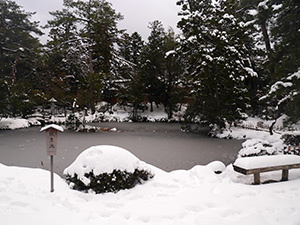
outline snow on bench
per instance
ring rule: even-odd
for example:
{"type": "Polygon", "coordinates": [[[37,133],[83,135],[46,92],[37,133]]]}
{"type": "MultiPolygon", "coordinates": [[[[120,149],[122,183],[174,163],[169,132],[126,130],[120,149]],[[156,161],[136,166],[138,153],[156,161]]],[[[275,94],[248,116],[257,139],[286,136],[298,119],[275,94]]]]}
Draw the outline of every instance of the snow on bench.
{"type": "Polygon", "coordinates": [[[254,184],[260,184],[260,173],[278,170],[282,170],[282,179],[280,180],[284,181],[288,180],[288,173],[289,169],[298,168],[300,168],[300,156],[294,155],[276,155],[272,156],[267,156],[249,157],[239,158],[234,162],[233,166],[234,170],[241,173],[246,175],[250,174],[254,174],[254,184]]]}

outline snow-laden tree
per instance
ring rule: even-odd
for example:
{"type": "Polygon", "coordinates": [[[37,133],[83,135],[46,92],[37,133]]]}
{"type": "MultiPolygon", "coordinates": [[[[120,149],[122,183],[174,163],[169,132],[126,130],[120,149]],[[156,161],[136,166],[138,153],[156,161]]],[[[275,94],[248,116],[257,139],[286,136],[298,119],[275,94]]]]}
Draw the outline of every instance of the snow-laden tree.
{"type": "Polygon", "coordinates": [[[300,120],[299,106],[300,98],[300,29],[300,2],[296,0],[287,0],[283,1],[275,0],[266,1],[266,5],[273,9],[273,17],[274,19],[271,28],[271,39],[274,43],[273,52],[274,68],[273,79],[267,91],[266,95],[261,98],[261,100],[267,101],[269,107],[272,113],[271,117],[276,120],[280,115],[285,114],[289,115],[288,122],[291,124],[295,123],[300,120]]]}
{"type": "Polygon", "coordinates": [[[271,79],[271,74],[274,70],[273,66],[274,67],[272,59],[273,57],[273,51],[270,31],[270,27],[273,20],[272,8],[268,6],[267,2],[264,0],[241,0],[238,5],[238,8],[235,15],[241,18],[243,24],[248,28],[249,35],[254,42],[254,46],[252,55],[254,64],[259,75],[259,81],[260,85],[259,88],[261,89],[269,83],[271,79]]]}
{"type": "Polygon", "coordinates": [[[40,44],[37,38],[32,35],[41,35],[42,33],[38,28],[38,23],[30,20],[33,13],[25,12],[22,8],[14,2],[9,0],[1,0],[0,3],[0,114],[6,114],[24,115],[28,114],[33,105],[37,92],[33,89],[38,80],[38,74],[37,67],[39,58],[40,44]]]}
{"type": "Polygon", "coordinates": [[[150,111],[153,112],[153,103],[159,104],[161,100],[161,96],[160,95],[163,91],[163,84],[161,79],[158,79],[163,76],[164,71],[163,62],[165,54],[163,47],[165,40],[165,31],[163,26],[160,21],[156,20],[157,21],[151,22],[149,27],[151,31],[141,57],[141,70],[143,82],[145,86],[145,90],[147,95],[147,98],[151,105],[150,111]]]}
{"type": "Polygon", "coordinates": [[[274,16],[274,21],[272,25],[271,30],[272,39],[274,43],[274,76],[277,80],[283,77],[289,77],[293,73],[299,71],[300,67],[300,40],[299,42],[300,34],[300,2],[296,0],[286,0],[282,1],[276,0],[268,0],[270,7],[272,7],[274,16]]]}
{"type": "Polygon", "coordinates": [[[236,120],[242,118],[241,113],[246,109],[249,98],[247,96],[247,91],[245,83],[248,77],[257,76],[252,67],[251,58],[249,52],[252,43],[247,33],[247,28],[244,23],[241,23],[240,18],[236,16],[237,6],[237,1],[187,0],[181,0],[176,3],[182,7],[180,14],[182,18],[178,25],[183,33],[182,45],[181,50],[186,60],[186,76],[189,81],[189,85],[191,88],[190,96],[192,100],[188,107],[186,114],[186,120],[191,121],[199,120],[203,123],[216,125],[219,127],[224,127],[226,122],[230,124],[236,120]]]}
{"type": "Polygon", "coordinates": [[[68,8],[63,8],[65,9],[55,11],[50,13],[53,17],[53,19],[48,21],[46,28],[50,28],[49,35],[49,40],[46,45],[44,54],[45,62],[44,68],[45,74],[45,92],[48,99],[54,97],[58,102],[61,107],[71,108],[75,99],[77,99],[77,105],[83,107],[88,105],[87,97],[89,92],[85,91],[87,87],[87,78],[89,73],[88,58],[88,47],[83,38],[79,37],[78,24],[77,19],[68,8]]]}
{"type": "Polygon", "coordinates": [[[139,68],[140,68],[140,58],[142,50],[144,47],[144,43],[140,34],[135,32],[131,35],[125,33],[123,34],[119,43],[118,54],[118,67],[117,80],[115,81],[117,88],[117,93],[116,95],[121,104],[127,106],[131,107],[132,111],[130,116],[132,120],[137,121],[138,119],[138,110],[143,109],[143,104],[145,100],[145,94],[143,85],[142,78],[139,68]]]}
{"type": "Polygon", "coordinates": [[[162,102],[169,119],[172,119],[173,113],[179,110],[180,104],[184,102],[185,90],[184,85],[182,81],[183,68],[184,68],[182,61],[181,55],[178,51],[180,43],[177,37],[171,28],[166,32],[164,44],[162,47],[165,53],[163,61],[163,68],[164,68],[163,72],[159,78],[163,84],[163,91],[161,95],[162,102]]]}
{"type": "Polygon", "coordinates": [[[174,110],[175,112],[177,103],[181,102],[180,95],[179,81],[182,74],[182,67],[179,55],[176,51],[178,47],[179,43],[174,32],[171,28],[166,32],[161,22],[156,20],[150,24],[151,33],[148,38],[148,41],[141,55],[140,65],[140,69],[147,99],[151,105],[150,111],[153,111],[153,103],[158,104],[162,103],[169,118],[171,118],[174,110]]]}
{"type": "Polygon", "coordinates": [[[114,72],[113,64],[115,52],[115,44],[117,43],[120,32],[117,26],[117,22],[123,17],[113,9],[110,3],[104,0],[64,0],[64,9],[51,13],[55,18],[47,24],[51,29],[50,34],[52,39],[50,43],[55,48],[62,51],[60,56],[55,59],[68,71],[67,75],[80,76],[85,78],[78,95],[82,106],[90,107],[94,112],[94,104],[101,99],[107,100],[111,98],[111,90],[114,77],[114,72]]]}

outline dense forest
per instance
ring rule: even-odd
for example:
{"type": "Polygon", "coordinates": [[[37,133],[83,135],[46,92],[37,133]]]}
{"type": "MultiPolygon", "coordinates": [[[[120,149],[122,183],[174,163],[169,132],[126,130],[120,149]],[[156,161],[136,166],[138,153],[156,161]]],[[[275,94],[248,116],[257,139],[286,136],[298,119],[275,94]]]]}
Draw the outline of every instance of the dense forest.
{"type": "Polygon", "coordinates": [[[161,21],[149,21],[150,35],[146,41],[136,32],[130,35],[124,30],[118,29],[118,22],[124,18],[105,0],[64,0],[63,8],[50,13],[52,17],[45,27],[40,27],[38,21],[31,21],[33,13],[24,11],[21,6],[10,0],[0,0],[0,117],[15,116],[25,117],[32,113],[37,106],[49,107],[49,99],[55,98],[59,107],[70,110],[80,110],[87,109],[94,114],[97,103],[103,101],[113,104],[117,102],[130,108],[133,120],[138,120],[138,111],[143,109],[145,102],[149,102],[152,108],[161,103],[169,117],[183,104],[187,105],[185,116],[186,122],[199,122],[224,127],[226,123],[231,124],[247,115],[258,116],[275,121],[283,114],[287,115],[286,125],[296,123],[300,118],[300,0],[178,0],[178,23],[181,33],[176,35],[172,29],[165,30],[161,21]],[[47,43],[43,45],[37,37],[46,28],[50,30],[47,43]]]}

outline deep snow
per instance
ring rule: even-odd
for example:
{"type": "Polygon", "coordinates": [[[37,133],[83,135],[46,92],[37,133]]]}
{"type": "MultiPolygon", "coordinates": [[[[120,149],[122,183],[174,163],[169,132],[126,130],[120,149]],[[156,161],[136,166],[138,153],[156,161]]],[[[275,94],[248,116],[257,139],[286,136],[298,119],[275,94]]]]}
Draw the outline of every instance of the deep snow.
{"type": "MultiPolygon", "coordinates": [[[[44,170],[15,167],[8,167],[0,164],[0,212],[1,224],[10,225],[22,224],[27,225],[42,225],[64,224],[81,225],[106,224],[121,225],[160,224],[165,225],[194,224],[213,225],[217,224],[226,225],[268,225],[300,225],[300,170],[290,170],[290,181],[255,186],[251,185],[252,177],[239,174],[233,171],[232,165],[227,166],[221,174],[214,174],[215,165],[222,165],[222,162],[214,162],[205,166],[196,166],[190,170],[179,170],[168,173],[153,167],[152,169],[155,173],[155,177],[149,181],[130,190],[124,190],[117,193],[101,194],[83,193],[70,189],[64,180],[55,174],[55,193],[50,193],[50,173],[44,170]]],[[[273,173],[263,174],[261,178],[270,177],[277,179],[281,174],[274,172],[273,173]]]]}

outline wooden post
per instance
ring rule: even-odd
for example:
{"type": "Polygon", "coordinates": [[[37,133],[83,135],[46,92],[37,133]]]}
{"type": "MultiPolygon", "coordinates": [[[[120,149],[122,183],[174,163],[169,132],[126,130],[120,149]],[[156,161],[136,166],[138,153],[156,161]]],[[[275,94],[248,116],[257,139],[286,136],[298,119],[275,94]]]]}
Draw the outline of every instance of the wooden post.
{"type": "Polygon", "coordinates": [[[288,179],[289,170],[287,169],[283,169],[282,172],[282,181],[287,181],[288,179]]]}
{"type": "Polygon", "coordinates": [[[53,166],[53,158],[54,158],[52,154],[50,157],[51,171],[51,187],[50,192],[54,192],[54,181],[53,166]]]}
{"type": "Polygon", "coordinates": [[[54,167],[53,163],[54,159],[54,155],[56,155],[57,149],[57,135],[58,131],[63,132],[63,128],[60,127],[60,126],[53,124],[47,126],[42,128],[40,132],[46,131],[46,141],[47,151],[47,155],[50,156],[50,183],[51,181],[50,188],[50,192],[54,192],[54,167]]]}
{"type": "Polygon", "coordinates": [[[260,184],[260,173],[254,173],[254,184],[256,185],[260,184]]]}

